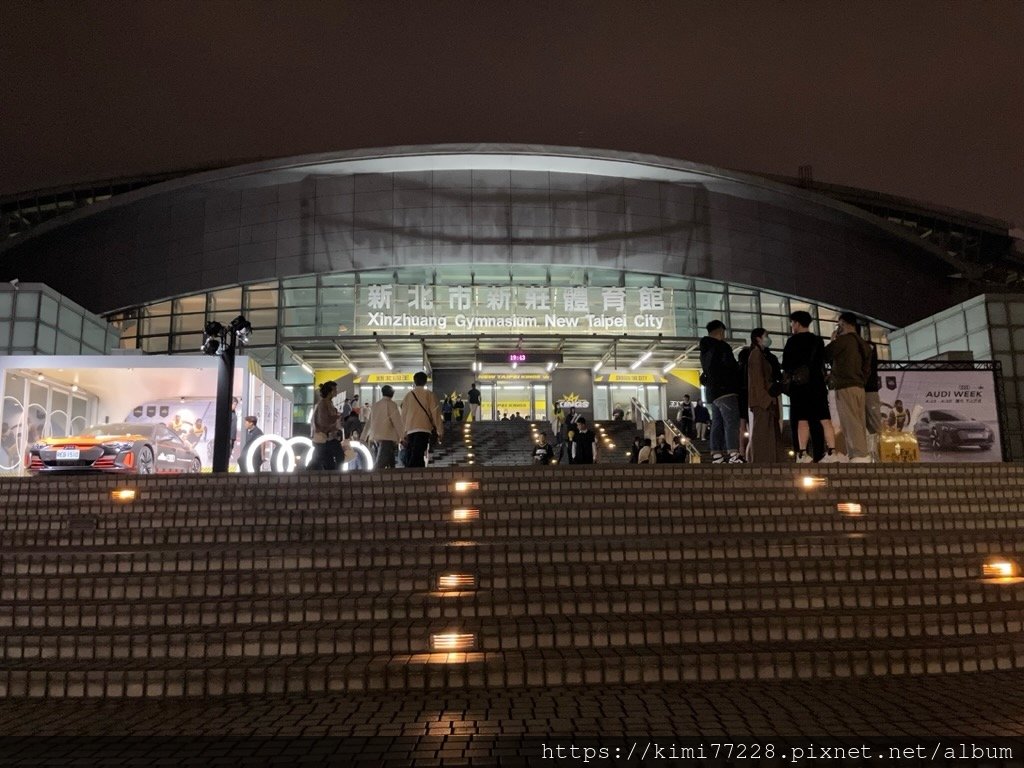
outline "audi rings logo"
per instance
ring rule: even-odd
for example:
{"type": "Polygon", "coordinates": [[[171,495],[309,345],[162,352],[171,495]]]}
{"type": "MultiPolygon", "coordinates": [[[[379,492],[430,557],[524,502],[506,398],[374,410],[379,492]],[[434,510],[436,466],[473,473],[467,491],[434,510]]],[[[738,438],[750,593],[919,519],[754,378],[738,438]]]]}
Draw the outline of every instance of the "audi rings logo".
{"type": "MultiPolygon", "coordinates": [[[[264,444],[271,443],[278,447],[272,460],[272,469],[278,472],[294,473],[298,463],[296,448],[305,448],[305,467],[312,464],[314,453],[314,444],[308,437],[296,436],[286,439],[278,435],[264,434],[252,442],[244,457],[245,467],[248,472],[254,472],[254,459],[257,450],[262,451],[264,444]]],[[[345,445],[357,451],[361,455],[365,470],[372,470],[374,466],[374,459],[370,449],[358,440],[345,441],[345,445]]],[[[340,465],[341,471],[350,471],[352,462],[348,461],[340,465]]]]}

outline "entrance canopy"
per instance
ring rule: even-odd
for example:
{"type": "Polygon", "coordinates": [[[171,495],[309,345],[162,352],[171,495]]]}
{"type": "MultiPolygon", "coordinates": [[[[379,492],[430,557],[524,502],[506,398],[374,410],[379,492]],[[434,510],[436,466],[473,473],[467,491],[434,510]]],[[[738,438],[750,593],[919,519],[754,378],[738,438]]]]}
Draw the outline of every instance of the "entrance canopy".
{"type": "Polygon", "coordinates": [[[556,364],[561,367],[594,369],[601,362],[600,370],[640,368],[647,370],[674,367],[698,367],[697,339],[692,337],[640,338],[594,335],[584,336],[453,335],[439,335],[329,337],[286,337],[282,340],[294,362],[315,369],[335,369],[378,370],[390,367],[402,371],[442,369],[474,370],[475,364],[487,370],[508,370],[514,366],[518,370],[549,370],[556,364]]]}

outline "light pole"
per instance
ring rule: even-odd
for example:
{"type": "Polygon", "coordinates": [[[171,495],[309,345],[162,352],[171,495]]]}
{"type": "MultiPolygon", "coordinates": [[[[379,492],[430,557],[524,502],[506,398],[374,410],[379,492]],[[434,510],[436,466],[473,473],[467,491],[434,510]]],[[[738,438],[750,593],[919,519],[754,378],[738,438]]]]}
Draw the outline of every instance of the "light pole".
{"type": "Polygon", "coordinates": [[[216,321],[210,321],[206,323],[201,351],[208,355],[220,357],[215,414],[213,461],[212,471],[217,472],[228,472],[231,449],[231,431],[233,388],[235,353],[238,344],[246,345],[253,326],[240,314],[226,326],[216,321]]]}

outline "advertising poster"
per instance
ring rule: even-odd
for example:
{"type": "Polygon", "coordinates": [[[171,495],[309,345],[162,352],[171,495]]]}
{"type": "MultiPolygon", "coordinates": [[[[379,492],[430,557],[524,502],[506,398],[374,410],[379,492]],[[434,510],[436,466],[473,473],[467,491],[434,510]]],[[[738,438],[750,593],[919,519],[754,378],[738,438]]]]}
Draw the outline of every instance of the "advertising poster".
{"type": "Polygon", "coordinates": [[[993,370],[910,370],[880,370],[883,423],[894,429],[911,432],[919,441],[921,462],[1002,462],[998,407],[995,377],[993,370]]]}

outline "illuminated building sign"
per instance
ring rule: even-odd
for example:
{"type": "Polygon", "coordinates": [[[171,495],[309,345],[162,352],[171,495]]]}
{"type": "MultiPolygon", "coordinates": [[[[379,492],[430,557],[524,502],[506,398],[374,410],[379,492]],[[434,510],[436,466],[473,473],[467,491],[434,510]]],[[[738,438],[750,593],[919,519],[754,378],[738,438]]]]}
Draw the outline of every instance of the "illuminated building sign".
{"type": "MultiPolygon", "coordinates": [[[[594,334],[675,335],[673,291],[657,287],[448,286],[386,284],[361,286],[358,291],[354,324],[356,334],[403,335],[419,332],[550,334],[594,334]]],[[[507,355],[502,362],[528,362],[510,360],[507,355]]]]}

